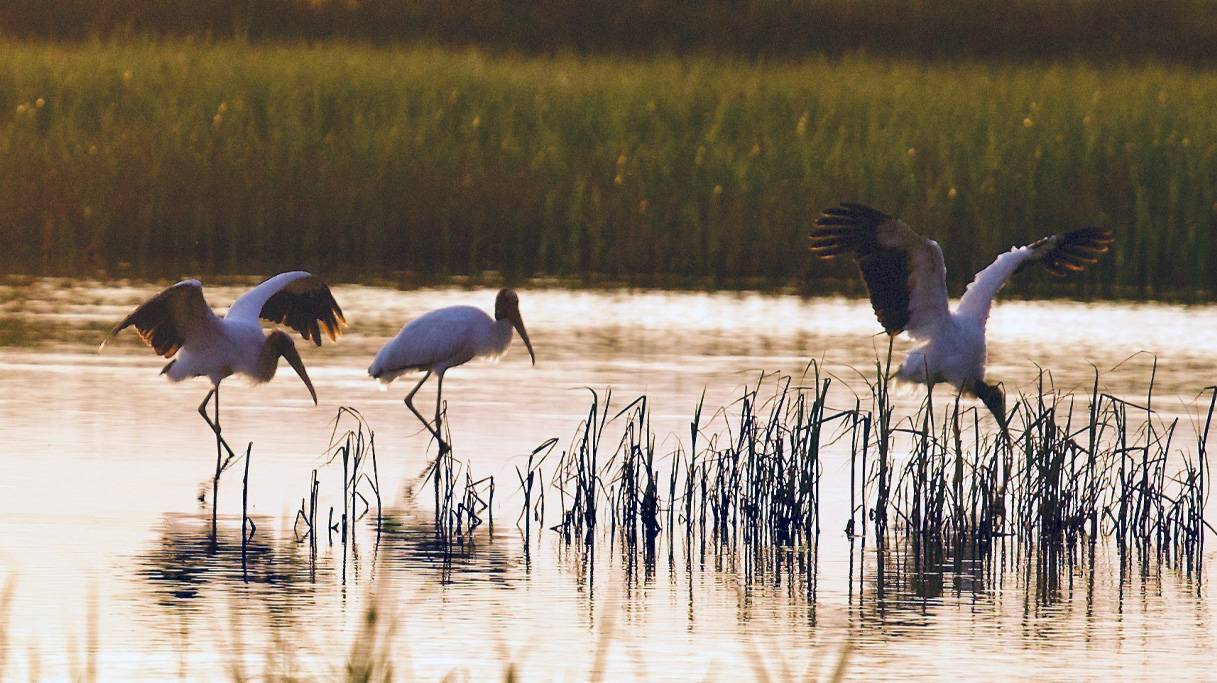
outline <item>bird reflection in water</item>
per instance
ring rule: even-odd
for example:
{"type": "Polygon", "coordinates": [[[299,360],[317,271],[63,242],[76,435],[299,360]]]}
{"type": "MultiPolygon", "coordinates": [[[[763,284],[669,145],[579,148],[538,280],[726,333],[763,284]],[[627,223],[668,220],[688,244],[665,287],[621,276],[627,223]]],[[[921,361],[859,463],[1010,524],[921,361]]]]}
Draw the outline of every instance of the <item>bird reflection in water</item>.
{"type": "MultiPolygon", "coordinates": [[[[355,534],[346,554],[342,552],[342,535],[320,535],[323,554],[314,559],[306,542],[297,541],[290,531],[275,538],[273,519],[258,520],[258,532],[248,539],[243,560],[239,519],[221,525],[213,543],[209,515],[167,515],[159,526],[159,541],[136,561],[141,580],[154,594],[157,606],[190,615],[228,597],[264,604],[270,613],[288,614],[319,601],[317,586],[341,581],[343,557],[351,566],[347,578],[352,584],[383,573],[393,582],[434,581],[444,585],[468,581],[506,585],[522,566],[514,545],[496,542],[492,531],[480,534],[476,542],[455,544],[436,536],[432,521],[409,512],[385,511],[379,536],[370,524],[366,534],[355,534]]],[[[322,587],[322,595],[329,596],[329,590],[322,587]]]]}
{"type": "MultiPolygon", "coordinates": [[[[242,597],[264,598],[273,611],[290,611],[301,601],[310,601],[311,586],[315,584],[315,574],[310,564],[307,548],[292,542],[278,542],[265,532],[252,535],[247,541],[243,558],[240,525],[222,524],[213,540],[210,515],[167,515],[158,527],[159,537],[157,544],[137,560],[138,573],[154,592],[159,605],[187,612],[197,609],[196,605],[218,597],[239,587],[242,597]]],[[[274,521],[267,519],[257,526],[267,529],[272,528],[274,521]]]]}

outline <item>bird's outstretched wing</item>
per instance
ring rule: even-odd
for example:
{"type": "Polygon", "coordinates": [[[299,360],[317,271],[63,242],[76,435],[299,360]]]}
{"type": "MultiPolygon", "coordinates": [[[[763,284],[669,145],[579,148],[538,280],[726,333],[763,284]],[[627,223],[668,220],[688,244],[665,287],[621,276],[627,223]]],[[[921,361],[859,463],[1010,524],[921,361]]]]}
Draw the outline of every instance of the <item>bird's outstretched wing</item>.
{"type": "Polygon", "coordinates": [[[975,275],[973,280],[968,286],[956,310],[957,315],[971,319],[983,324],[987,321],[992,302],[998,292],[1010,277],[1036,264],[1042,264],[1053,276],[1062,277],[1070,273],[1084,270],[1086,266],[1097,262],[1100,255],[1107,252],[1114,239],[1109,231],[1095,228],[1085,228],[1066,233],[1047,236],[1029,245],[1014,248],[998,256],[993,263],[975,275]]]}
{"type": "Polygon", "coordinates": [[[278,324],[283,324],[298,332],[302,338],[313,341],[316,345],[321,346],[323,333],[335,342],[347,325],[342,311],[329,289],[320,279],[304,271],[295,271],[280,274],[268,279],[237,299],[227,313],[228,318],[256,321],[260,318],[278,324]]]}
{"type": "Polygon", "coordinates": [[[936,242],[922,237],[901,221],[867,206],[854,203],[842,203],[839,207],[827,208],[818,219],[810,237],[812,252],[825,259],[848,254],[856,259],[867,287],[876,316],[888,334],[894,335],[906,330],[914,339],[928,338],[949,315],[945,280],[946,270],[941,250],[936,242]]]}
{"type": "Polygon", "coordinates": [[[173,356],[187,340],[212,333],[216,328],[217,318],[203,297],[202,284],[196,280],[186,280],[167,288],[138,307],[112,329],[100,346],[99,351],[122,330],[133,326],[143,341],[160,355],[166,358],[173,356]]]}

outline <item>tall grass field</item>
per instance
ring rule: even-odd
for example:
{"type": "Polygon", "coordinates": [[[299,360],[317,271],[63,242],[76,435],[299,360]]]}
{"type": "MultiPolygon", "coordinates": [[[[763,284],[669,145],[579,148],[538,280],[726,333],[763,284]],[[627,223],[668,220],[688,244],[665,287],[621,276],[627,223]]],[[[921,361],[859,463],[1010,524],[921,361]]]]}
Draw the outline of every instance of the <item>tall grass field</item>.
{"type": "Polygon", "coordinates": [[[1217,289],[1217,71],[1185,66],[1044,66],[974,62],[926,64],[861,57],[761,63],[706,57],[523,57],[436,48],[385,48],[329,43],[313,47],[179,42],[0,43],[0,265],[11,271],[74,272],[96,268],[178,273],[208,271],[253,273],[288,267],[350,272],[410,271],[437,276],[498,271],[509,279],[545,275],[645,284],[684,281],[722,286],[797,286],[809,291],[854,279],[849,264],[814,263],[806,251],[806,232],[820,209],[842,200],[861,200],[901,217],[943,245],[951,281],[957,288],[999,251],[1056,230],[1096,224],[1116,232],[1116,251],[1064,291],[1081,295],[1198,297],[1217,289]]]}

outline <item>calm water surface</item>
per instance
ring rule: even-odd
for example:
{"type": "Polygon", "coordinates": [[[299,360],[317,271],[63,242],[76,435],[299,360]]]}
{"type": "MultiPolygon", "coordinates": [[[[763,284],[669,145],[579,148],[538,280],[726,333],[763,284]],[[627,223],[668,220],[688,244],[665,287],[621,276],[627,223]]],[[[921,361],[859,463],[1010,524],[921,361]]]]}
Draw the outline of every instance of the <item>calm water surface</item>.
{"type": "MultiPolygon", "coordinates": [[[[514,469],[549,436],[567,441],[588,407],[587,387],[612,389],[618,406],[644,391],[650,398],[657,435],[683,435],[703,389],[709,406],[728,405],[763,370],[799,374],[813,357],[839,380],[832,401],[846,409],[886,345],[865,301],[751,294],[523,290],[521,308],[539,357],[533,369],[519,341],[499,363],[474,363],[449,373],[444,391],[457,454],[478,475],[496,478],[495,525],[448,559],[433,542],[427,496],[411,496],[434,449],[399,402],[410,385],[402,380],[383,393],[364,373],[373,353],[406,321],[431,308],[465,302],[491,309],[494,291],[442,288],[407,291],[348,285],[334,289],[353,326],[337,345],[301,349],[322,402],[317,408],[288,369],[262,388],[229,381],[223,391],[224,434],[235,445],[253,442],[249,507],[258,526],[241,573],[239,470],[228,473],[221,488],[219,547],[210,544],[210,479],[215,441],[195,411],[207,388],[202,381],[171,385],[157,374],[163,362],[127,334],[98,356],[95,347],[111,325],[159,286],[63,280],[12,280],[0,282],[0,573],[9,583],[6,673],[13,678],[84,676],[91,660],[102,678],[114,680],[221,679],[243,676],[339,677],[351,647],[374,640],[402,677],[490,679],[512,666],[529,679],[706,679],[826,677],[845,652],[849,678],[978,676],[1207,679],[1216,624],[1210,602],[1211,549],[1200,577],[1157,566],[1147,573],[1121,571],[1114,549],[1102,542],[1045,595],[1020,569],[1011,547],[978,559],[947,548],[928,568],[899,543],[880,555],[847,539],[849,463],[834,449],[825,458],[823,528],[815,586],[726,557],[661,547],[653,565],[633,565],[602,541],[594,558],[542,531],[527,561],[514,522],[521,503],[514,469]],[[375,430],[386,517],[379,542],[364,521],[353,549],[321,539],[315,563],[292,532],[292,520],[318,467],[323,510],[340,503],[341,467],[324,463],[335,411],[344,404],[361,410],[375,430]],[[369,634],[364,619],[369,604],[378,604],[379,621],[369,634]]],[[[1056,387],[1086,393],[1096,366],[1109,392],[1138,400],[1146,391],[1155,353],[1154,407],[1190,426],[1200,408],[1197,394],[1217,380],[1217,307],[1007,301],[996,306],[990,324],[990,373],[1013,391],[1034,392],[1038,366],[1051,370],[1056,387]]],[[[212,305],[226,307],[244,287],[223,285],[206,290],[212,305]]],[[[907,411],[920,397],[909,389],[899,401],[907,411]]]]}

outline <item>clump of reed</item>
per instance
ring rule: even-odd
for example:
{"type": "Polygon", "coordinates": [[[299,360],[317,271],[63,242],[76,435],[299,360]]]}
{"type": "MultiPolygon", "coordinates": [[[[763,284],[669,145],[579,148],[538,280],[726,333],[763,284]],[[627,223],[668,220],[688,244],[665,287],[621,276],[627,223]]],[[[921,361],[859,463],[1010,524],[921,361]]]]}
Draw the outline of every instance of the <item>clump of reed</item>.
{"type": "Polygon", "coordinates": [[[545,488],[541,466],[559,442],[557,438],[551,438],[537,447],[529,454],[525,469],[521,471],[517,465],[516,470],[523,499],[521,511],[516,521],[517,527],[523,519],[524,549],[527,558],[531,544],[531,530],[533,522],[543,523],[545,508],[545,488]]]}
{"type": "Polygon", "coordinates": [[[293,532],[298,543],[308,540],[310,549],[310,571],[315,572],[318,538],[324,528],[329,543],[333,545],[333,534],[338,534],[343,551],[342,576],[345,582],[348,552],[353,552],[356,541],[356,524],[372,512],[372,502],[364,492],[369,491],[375,502],[375,539],[378,544],[382,527],[383,512],[375,444],[375,433],[359,410],[344,406],[337,409],[326,454],[325,466],[342,462],[342,485],[339,497],[342,507],[340,512],[331,504],[326,522],[319,522],[316,515],[319,509],[320,485],[317,467],[311,471],[309,486],[293,521],[293,532]]]}
{"type": "Polygon", "coordinates": [[[436,439],[439,447],[438,453],[425,472],[424,481],[431,480],[434,493],[434,523],[437,536],[446,543],[461,543],[480,526],[487,522],[493,528],[493,507],[495,488],[494,476],[474,479],[471,464],[456,459],[452,446],[453,441],[441,408],[437,416],[435,429],[440,438],[436,439]]]}
{"type": "Polygon", "coordinates": [[[348,519],[351,527],[371,511],[371,504],[360,488],[364,483],[376,500],[377,528],[379,532],[382,508],[375,444],[375,434],[361,413],[351,407],[340,407],[335,418],[329,449],[331,463],[341,459],[343,470],[343,510],[341,525],[344,538],[348,535],[348,519]],[[342,431],[343,419],[347,418],[355,424],[342,431]],[[363,504],[362,510],[358,509],[358,502],[363,504]],[[371,472],[366,471],[370,463],[371,472]]]}
{"type": "Polygon", "coordinates": [[[704,397],[697,403],[690,425],[689,447],[679,445],[670,453],[659,454],[650,421],[650,402],[642,396],[611,415],[611,392],[593,393],[592,404],[569,448],[562,452],[551,479],[562,509],[561,521],[553,527],[567,541],[594,542],[598,526],[606,523],[608,536],[629,551],[641,549],[648,567],[653,562],[657,542],[665,530],[668,547],[681,542],[689,554],[704,559],[708,550],[719,556],[742,557],[749,572],[783,564],[811,575],[822,521],[820,506],[821,451],[831,433],[855,417],[852,411],[829,412],[826,399],[831,382],[814,362],[809,368],[810,389],[795,384],[793,377],[762,378],[745,390],[733,419],[721,410],[727,433],[707,433],[703,419],[704,397]],[[605,430],[621,420],[623,433],[611,452],[602,452],[605,430]]]}
{"type": "Polygon", "coordinates": [[[1033,394],[1020,396],[1011,411],[1013,436],[991,429],[986,436],[976,407],[961,411],[957,395],[948,403],[936,428],[931,394],[906,429],[910,450],[897,483],[893,509],[909,531],[959,540],[1012,536],[1043,553],[1052,548],[1106,536],[1114,539],[1122,550],[1135,549],[1144,562],[1153,556],[1191,568],[1199,566],[1206,525],[1203,515],[1206,439],[1213,415],[1213,400],[1198,418],[1193,454],[1174,446],[1181,427],[1177,418],[1167,422],[1152,409],[1154,377],[1152,372],[1143,405],[1102,392],[1097,371],[1088,395],[1080,397],[1058,391],[1042,371],[1033,394]]]}
{"type": "MultiPolygon", "coordinates": [[[[1165,420],[1152,409],[1153,374],[1143,406],[1101,391],[1098,372],[1087,397],[1058,391],[1043,372],[1032,393],[1017,396],[1007,416],[1009,431],[997,428],[987,414],[953,393],[944,397],[930,390],[913,414],[896,418],[885,365],[878,362],[867,407],[859,397],[846,409],[831,408],[828,396],[833,381],[813,361],[802,378],[761,376],[730,409],[721,409],[722,429],[710,433],[703,422],[704,398],[696,404],[687,443],[660,455],[650,424],[650,401],[641,396],[613,414],[610,392],[592,394],[592,402],[569,447],[563,450],[550,480],[563,512],[554,529],[568,542],[594,543],[598,527],[628,548],[642,547],[650,553],[665,525],[670,539],[682,540],[689,553],[704,556],[707,548],[750,557],[771,556],[776,549],[805,551],[804,564],[810,569],[821,528],[820,493],[825,448],[849,451],[851,514],[844,531],[865,539],[869,522],[879,544],[893,534],[923,539],[917,546],[983,544],[1011,537],[1023,558],[1056,565],[1073,547],[1104,537],[1114,538],[1123,557],[1170,562],[1193,571],[1203,557],[1205,484],[1208,474],[1206,441],[1217,402],[1217,387],[1211,387],[1207,410],[1197,414],[1194,453],[1182,451],[1179,419],[1165,420]],[[611,451],[604,444],[610,424],[622,434],[611,451]]],[[[530,483],[522,515],[536,515],[530,483]]],[[[533,454],[555,448],[552,439],[533,454]]]]}

